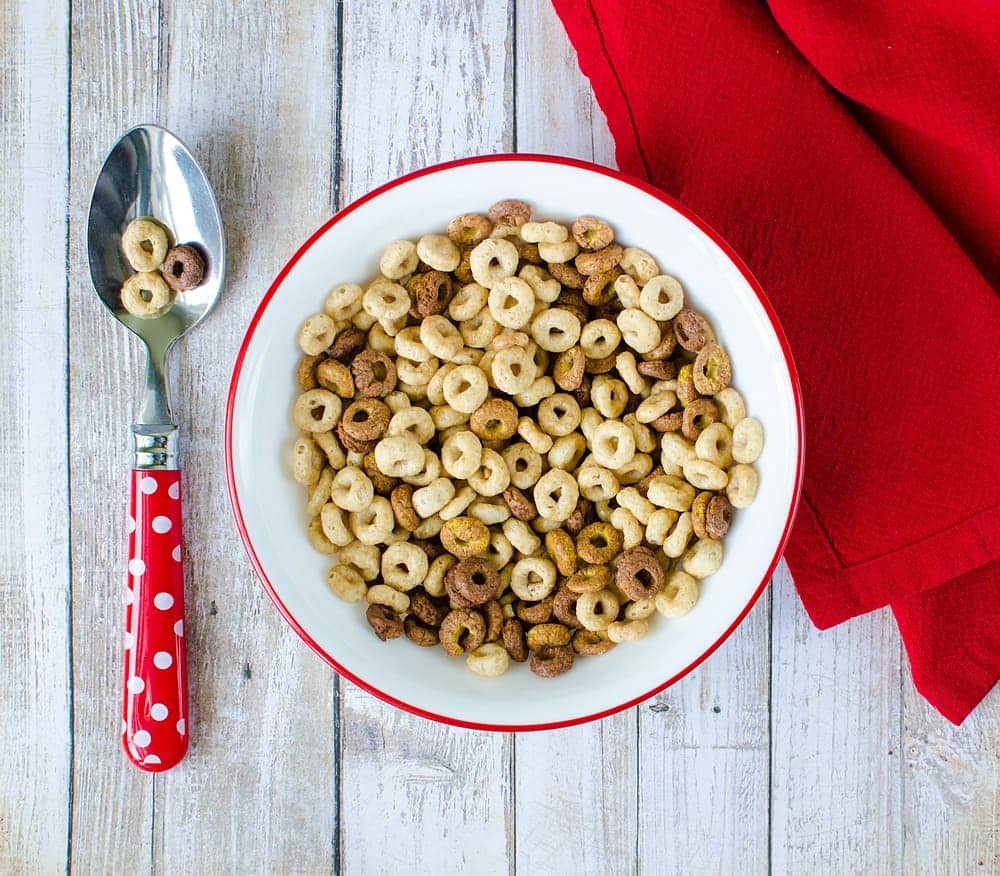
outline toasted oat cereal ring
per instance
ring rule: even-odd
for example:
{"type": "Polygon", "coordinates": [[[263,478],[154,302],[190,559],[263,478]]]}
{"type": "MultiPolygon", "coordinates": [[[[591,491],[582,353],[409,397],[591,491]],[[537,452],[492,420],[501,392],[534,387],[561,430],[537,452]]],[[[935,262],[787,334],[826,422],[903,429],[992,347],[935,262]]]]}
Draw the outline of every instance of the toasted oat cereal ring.
{"type": "Polygon", "coordinates": [[[185,291],[196,287],[202,282],[205,266],[204,260],[198,250],[188,245],[180,245],[172,248],[166,252],[160,271],[169,286],[176,291],[185,291]]]}
{"type": "Polygon", "coordinates": [[[533,652],[530,665],[532,672],[541,677],[556,677],[566,673],[572,668],[575,656],[571,648],[564,646],[560,647],[546,647],[541,650],[533,652]]]}
{"type": "Polygon", "coordinates": [[[508,670],[510,658],[506,650],[499,644],[487,642],[467,655],[466,662],[467,668],[476,675],[486,678],[492,678],[501,676],[508,670]]]}
{"type": "Polygon", "coordinates": [[[489,387],[485,374],[477,365],[461,365],[452,370],[446,377],[443,384],[443,394],[448,405],[456,411],[470,415],[483,405],[489,395],[489,387]]]}
{"type": "Polygon", "coordinates": [[[515,486],[510,486],[502,492],[502,497],[510,509],[513,517],[519,520],[526,521],[531,521],[539,515],[533,502],[519,489],[515,486]]]}
{"type": "Polygon", "coordinates": [[[594,632],[606,630],[609,625],[616,620],[620,606],[618,597],[609,589],[599,591],[582,593],[578,599],[577,604],[577,615],[584,628],[594,632]]]}
{"type": "Polygon", "coordinates": [[[602,249],[591,252],[583,252],[577,255],[574,263],[577,270],[585,276],[607,272],[618,266],[624,251],[619,244],[610,244],[602,249]]]}
{"type": "Polygon", "coordinates": [[[677,374],[677,367],[675,362],[664,359],[657,359],[659,360],[642,361],[638,363],[637,368],[638,373],[644,376],[652,378],[656,380],[671,380],[675,378],[677,374]]]}
{"type": "Polygon", "coordinates": [[[440,640],[438,630],[425,624],[412,614],[408,614],[403,622],[403,629],[406,636],[409,640],[422,647],[432,647],[438,644],[440,640]]]}
{"type": "Polygon", "coordinates": [[[580,337],[581,321],[571,311],[558,307],[552,307],[544,310],[535,317],[530,326],[531,336],[541,349],[548,352],[560,353],[568,350],[576,344],[580,337]]]}
{"type": "Polygon", "coordinates": [[[350,366],[357,393],[363,396],[371,398],[381,398],[387,395],[395,389],[397,382],[397,373],[395,363],[392,358],[384,353],[380,353],[370,349],[366,349],[353,358],[350,366]]]}
{"type": "Polygon", "coordinates": [[[474,213],[468,213],[457,217],[450,222],[448,228],[448,237],[457,244],[468,246],[473,246],[488,238],[493,229],[492,223],[484,216],[474,213]]]}
{"type": "Polygon", "coordinates": [[[537,375],[537,369],[530,351],[526,347],[518,346],[511,346],[499,350],[494,356],[490,365],[490,372],[497,389],[505,393],[516,395],[529,390],[537,375]]]}
{"type": "Polygon", "coordinates": [[[583,567],[567,578],[564,584],[565,588],[576,594],[591,593],[606,589],[610,586],[612,578],[610,570],[607,565],[589,565],[583,567]]]}
{"type": "MultiPolygon", "coordinates": [[[[616,621],[608,627],[607,634],[610,640],[617,643],[640,640],[647,635],[649,628],[649,623],[644,617],[625,621],[616,621]]],[[[652,604],[652,600],[648,601],[652,604]]]]}
{"type": "Polygon", "coordinates": [[[576,507],[571,515],[565,522],[565,527],[568,533],[576,537],[588,523],[592,521],[593,503],[583,497],[578,500],[576,507]]]}
{"type": "Polygon", "coordinates": [[[557,356],[553,364],[552,375],[555,383],[562,389],[568,391],[577,390],[583,382],[587,358],[582,350],[578,345],[564,351],[557,356]]]}
{"type": "Polygon", "coordinates": [[[693,382],[696,390],[701,394],[710,395],[720,392],[728,385],[732,378],[732,369],[730,359],[724,348],[713,342],[708,342],[701,348],[693,365],[693,382]]]}
{"type": "MultiPolygon", "coordinates": [[[[479,468],[468,479],[468,484],[481,496],[488,497],[499,496],[510,483],[510,474],[504,461],[500,454],[490,448],[484,447],[482,453],[479,468]]],[[[509,513],[505,503],[501,503],[504,510],[509,513]]]]}
{"type": "Polygon", "coordinates": [[[431,270],[424,273],[414,275],[405,285],[410,295],[412,302],[410,309],[410,315],[419,318],[443,314],[447,309],[452,297],[453,288],[451,279],[448,274],[438,270],[431,270]]]}
{"type": "Polygon", "coordinates": [[[323,355],[305,355],[300,360],[296,372],[296,381],[300,388],[304,391],[316,388],[319,385],[317,377],[317,371],[318,367],[322,362],[326,361],[323,355]]]}
{"type": "Polygon", "coordinates": [[[391,608],[385,605],[377,604],[370,604],[366,611],[366,619],[380,641],[385,641],[398,638],[403,635],[404,629],[403,622],[391,608]]]}
{"type": "Polygon", "coordinates": [[[391,491],[390,502],[397,524],[404,529],[411,532],[420,525],[421,519],[413,506],[412,499],[414,488],[409,484],[400,484],[391,491]]]}
{"type": "Polygon", "coordinates": [[[516,247],[509,241],[499,238],[488,238],[474,247],[470,254],[470,269],[476,282],[489,290],[500,280],[514,275],[518,266],[519,257],[516,247]]]}
{"type": "Polygon", "coordinates": [[[591,216],[582,216],[575,220],[572,226],[572,234],[577,243],[582,250],[593,251],[603,250],[613,242],[614,232],[609,224],[598,218],[591,216]]]}
{"type": "Polygon", "coordinates": [[[757,460],[762,452],[764,443],[764,436],[762,424],[756,418],[744,417],[734,427],[732,435],[732,457],[739,463],[748,464],[757,460]]]}
{"type": "Polygon", "coordinates": [[[462,559],[480,556],[486,552],[490,543],[490,533],[488,527],[482,522],[473,517],[465,516],[459,516],[445,522],[442,527],[439,535],[442,546],[452,555],[462,559]]]}
{"type": "Polygon", "coordinates": [[[131,267],[138,272],[152,272],[161,266],[167,253],[169,244],[166,230],[152,218],[142,217],[130,221],[121,238],[122,249],[131,267]]]}
{"type": "Polygon", "coordinates": [[[502,641],[511,659],[517,662],[524,662],[529,655],[523,624],[518,618],[506,618],[503,623],[502,630],[502,641]]]}
{"type": "Polygon", "coordinates": [[[533,624],[547,623],[552,617],[554,602],[554,596],[550,595],[538,602],[534,603],[518,599],[515,605],[515,611],[517,618],[528,624],[533,624]]]}
{"type": "Polygon", "coordinates": [[[572,264],[566,263],[553,263],[546,266],[552,277],[558,281],[561,285],[567,289],[574,290],[582,289],[585,283],[586,278],[575,269],[572,264]]]}
{"type": "Polygon", "coordinates": [[[683,288],[677,279],[669,275],[661,274],[649,279],[642,287],[639,299],[639,307],[657,321],[664,321],[673,319],[682,309],[684,304],[684,295],[683,288]]]}
{"type": "Polygon", "coordinates": [[[464,600],[468,605],[475,606],[481,605],[499,596],[501,587],[499,573],[485,557],[471,557],[462,560],[446,573],[444,581],[447,594],[455,599],[464,600]]]}
{"type": "Polygon", "coordinates": [[[534,486],[533,497],[537,510],[542,517],[559,522],[567,520],[573,512],[579,498],[579,487],[575,479],[566,471],[554,468],[541,476],[534,486]]]}
{"type": "Polygon", "coordinates": [[[677,313],[673,320],[673,330],[678,343],[684,349],[693,352],[698,352],[713,337],[711,329],[705,319],[697,312],[688,308],[684,308],[677,313]]]}
{"type": "Polygon", "coordinates": [[[516,199],[504,199],[497,202],[490,207],[488,213],[489,218],[495,225],[512,226],[520,226],[531,219],[531,207],[523,201],[516,199]]]}
{"type": "Polygon", "coordinates": [[[583,297],[586,303],[595,306],[601,306],[608,305],[614,301],[617,295],[614,284],[621,273],[620,268],[614,267],[610,269],[592,273],[587,278],[583,287],[583,297]]]}
{"type": "Polygon", "coordinates": [[[558,528],[546,532],[544,540],[546,550],[556,566],[558,573],[564,576],[570,576],[575,573],[577,564],[577,557],[575,545],[571,536],[564,529],[558,528]]]}
{"type": "Polygon", "coordinates": [[[759,481],[757,473],[752,465],[740,463],[732,467],[728,473],[729,479],[726,489],[726,495],[734,508],[744,508],[752,504],[756,496],[759,481]]]}
{"type": "MultiPolygon", "coordinates": [[[[166,313],[173,303],[173,295],[169,286],[159,273],[142,273],[130,275],[121,287],[121,303],[130,314],[141,319],[150,319],[159,317],[166,313]]],[[[300,345],[307,354],[321,353],[325,347],[318,341],[303,347],[300,334],[300,345]]],[[[321,313],[321,317],[329,322],[329,326],[323,325],[329,334],[324,333],[323,338],[328,342],[332,339],[333,323],[321,313]]],[[[319,317],[313,316],[307,323],[319,317]]]]}
{"type": "Polygon", "coordinates": [[[731,526],[733,510],[733,506],[725,496],[715,495],[708,504],[705,519],[705,529],[708,538],[719,540],[725,536],[731,526]]]}
{"type": "Polygon", "coordinates": [[[664,414],[647,424],[659,433],[672,433],[680,431],[683,425],[683,413],[679,411],[664,414]]]}
{"type": "Polygon", "coordinates": [[[494,398],[489,398],[472,413],[469,420],[469,426],[473,433],[485,441],[505,441],[516,433],[518,421],[518,411],[515,405],[506,399],[494,398]]]}
{"type": "Polygon", "coordinates": [[[452,273],[454,279],[463,284],[470,284],[474,282],[474,277],[471,268],[471,249],[462,248],[459,263],[452,273]]]}
{"type": "Polygon", "coordinates": [[[573,630],[582,629],[583,627],[576,614],[576,605],[580,595],[563,587],[554,595],[553,606],[553,615],[560,623],[573,630]]]}
{"type": "Polygon", "coordinates": [[[673,326],[672,321],[659,322],[661,333],[661,340],[659,344],[647,353],[641,354],[642,361],[653,361],[664,360],[670,358],[676,349],[677,341],[673,331],[673,326]]]}
{"type": "Polygon", "coordinates": [[[320,386],[333,392],[342,398],[352,398],[355,393],[354,382],[350,369],[342,363],[334,359],[326,359],[319,362],[315,367],[315,378],[320,386]]]}
{"type": "Polygon", "coordinates": [[[746,417],[746,410],[744,401],[740,393],[734,388],[730,386],[715,395],[714,399],[720,412],[720,420],[731,430],[735,430],[738,423],[746,417]]]}
{"type": "Polygon", "coordinates": [[[536,417],[539,425],[547,434],[556,438],[568,435],[576,430],[580,423],[581,415],[580,406],[572,395],[561,393],[556,393],[542,400],[538,406],[536,417]]]}
{"type": "Polygon", "coordinates": [[[616,353],[621,341],[621,333],[614,321],[607,319],[594,319],[584,325],[580,334],[580,346],[587,358],[603,358],[616,353]]]}
{"type": "Polygon", "coordinates": [[[596,565],[609,564],[622,549],[622,534],[609,523],[605,522],[596,522],[585,526],[576,538],[576,549],[578,557],[587,563],[596,565]]]}
{"type": "Polygon", "coordinates": [[[658,323],[642,310],[638,308],[626,308],[619,313],[616,320],[624,341],[631,349],[640,354],[648,353],[656,347],[661,341],[661,331],[658,323]]]}
{"type": "Polygon", "coordinates": [[[714,574],[721,566],[723,559],[723,542],[712,539],[699,539],[686,552],[682,561],[682,567],[685,572],[695,578],[702,579],[714,574]]]}
{"type": "Polygon", "coordinates": [[[526,556],[516,562],[511,570],[510,589],[518,598],[526,602],[537,602],[546,598],[551,594],[556,585],[557,573],[554,563],[550,560],[541,556],[526,556]]]}
{"type": "Polygon", "coordinates": [[[551,647],[561,647],[569,644],[572,636],[571,630],[563,624],[548,622],[533,626],[527,633],[527,643],[530,650],[538,650],[551,647]]]}
{"type": "Polygon", "coordinates": [[[410,593],[410,612],[424,624],[435,629],[440,626],[449,611],[436,601],[422,588],[418,587],[410,593]]]}
{"type": "Polygon", "coordinates": [[[709,504],[714,495],[711,491],[703,491],[698,493],[692,503],[690,511],[692,524],[695,536],[699,539],[708,537],[706,526],[706,517],[709,504]]]}
{"type": "Polygon", "coordinates": [[[542,460],[540,454],[525,442],[518,442],[505,448],[502,453],[502,457],[508,468],[511,484],[521,490],[526,490],[533,487],[541,475],[542,471],[542,460]]]}
{"type": "Polygon", "coordinates": [[[689,403],[684,409],[681,430],[684,436],[691,440],[696,440],[705,428],[718,420],[718,408],[711,399],[703,398],[697,398],[689,403]]]}
{"type": "Polygon", "coordinates": [[[538,244],[527,242],[523,241],[515,241],[515,247],[518,253],[520,263],[538,266],[543,265],[543,260],[539,253],[538,244]]]}
{"type": "Polygon", "coordinates": [[[325,432],[331,430],[341,416],[342,404],[340,399],[328,390],[317,388],[302,393],[295,401],[292,414],[294,423],[301,429],[308,432],[325,432]]]}
{"type": "Polygon", "coordinates": [[[366,336],[365,332],[355,326],[350,326],[338,333],[329,348],[328,353],[330,357],[345,363],[352,363],[356,354],[364,348],[366,336]]]}
{"type": "Polygon", "coordinates": [[[473,651],[482,645],[485,639],[486,626],[482,616],[477,612],[468,608],[459,608],[451,611],[444,619],[439,630],[440,642],[449,656],[459,656],[465,652],[473,651]]]}
{"type": "Polygon", "coordinates": [[[585,370],[586,374],[595,375],[606,374],[612,371],[616,365],[616,355],[612,354],[605,357],[599,358],[587,358],[585,364],[585,370]]]}
{"type": "Polygon", "coordinates": [[[526,281],[516,276],[507,276],[496,280],[490,289],[487,304],[490,313],[496,322],[505,328],[517,330],[527,325],[531,319],[535,304],[534,291],[526,281]]]}
{"type": "Polygon", "coordinates": [[[601,656],[615,647],[615,643],[598,632],[581,629],[574,634],[572,642],[573,649],[579,656],[601,656]]]}
{"type": "Polygon", "coordinates": [[[676,393],[683,406],[685,406],[699,397],[698,392],[694,385],[693,364],[688,363],[682,366],[677,374],[676,381],[677,384],[676,393]]]}
{"type": "Polygon", "coordinates": [[[497,641],[501,637],[504,616],[501,604],[495,598],[486,603],[480,610],[484,617],[486,623],[485,642],[489,643],[497,641]]]}
{"type": "Polygon", "coordinates": [[[377,398],[365,398],[354,401],[345,409],[341,418],[341,424],[345,433],[356,441],[361,442],[377,441],[386,433],[391,417],[391,412],[386,404],[377,398]]]}
{"type": "Polygon", "coordinates": [[[432,270],[447,272],[454,270],[460,262],[460,250],[450,238],[444,235],[436,234],[428,234],[419,239],[416,246],[418,256],[422,264],[426,265],[432,270]]]}
{"type": "Polygon", "coordinates": [[[636,451],[634,434],[625,424],[618,420],[606,420],[595,428],[591,442],[592,455],[596,463],[612,471],[616,470],[627,464],[634,456],[636,451]]]}
{"type": "Polygon", "coordinates": [[[630,599],[638,601],[654,598],[664,587],[665,579],[665,572],[653,552],[643,546],[637,546],[625,551],[618,557],[616,568],[615,583],[619,590],[630,599]]]}

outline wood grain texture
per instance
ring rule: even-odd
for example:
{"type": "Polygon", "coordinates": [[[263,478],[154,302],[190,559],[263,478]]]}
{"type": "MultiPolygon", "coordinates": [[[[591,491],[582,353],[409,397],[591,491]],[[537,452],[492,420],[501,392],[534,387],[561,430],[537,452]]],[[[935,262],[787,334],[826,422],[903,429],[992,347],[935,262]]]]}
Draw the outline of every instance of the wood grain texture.
{"type": "Polygon", "coordinates": [[[187,637],[194,708],[191,751],[181,767],[157,778],[153,830],[156,873],[278,871],[292,863],[299,872],[328,872],[333,868],[336,822],[336,753],[333,742],[333,676],[275,612],[248,565],[232,525],[219,449],[223,443],[225,399],[232,365],[246,325],[271,279],[307,234],[329,214],[331,184],[335,63],[335,12],[325,0],[295,3],[278,16],[265,3],[255,8],[237,0],[162,0],[160,18],[165,36],[160,63],[160,118],[194,149],[215,189],[227,231],[229,271],[218,309],[176,348],[175,414],[182,425],[186,505],[187,637]]]}
{"type": "Polygon", "coordinates": [[[0,873],[62,873],[69,839],[70,736],[68,491],[66,404],[66,307],[64,265],[66,256],[68,23],[29,0],[0,4],[0,210],[6,231],[0,237],[0,291],[3,341],[0,345],[0,558],[0,776],[0,873]]]}
{"type": "Polygon", "coordinates": [[[158,116],[159,105],[156,69],[159,50],[158,5],[134,0],[95,0],[89,4],[72,4],[69,251],[69,434],[74,470],[71,474],[71,539],[73,586],[74,753],[71,866],[81,872],[110,873],[148,871],[152,866],[152,778],[129,765],[120,749],[122,634],[124,628],[126,477],[131,464],[129,431],[144,363],[138,344],[106,311],[91,286],[86,251],[87,214],[92,187],[107,151],[126,127],[158,116]]]}
{"type": "MultiPolygon", "coordinates": [[[[343,94],[341,110],[342,196],[350,202],[379,183],[420,166],[460,156],[513,148],[511,105],[512,63],[509,8],[505,2],[471,2],[458,6],[445,0],[378,4],[349,0],[343,4],[343,94]]],[[[506,872],[513,842],[510,785],[511,742],[507,736],[452,729],[398,712],[348,683],[342,684],[341,867],[348,873],[406,872],[435,874],[445,867],[455,872],[506,872]]]]}
{"type": "MultiPolygon", "coordinates": [[[[636,709],[596,723],[552,732],[523,734],[515,739],[516,867],[519,873],[623,873],[636,871],[637,793],[636,709]]],[[[568,40],[548,0],[522,0],[517,6],[515,101],[519,151],[558,153],[613,165],[612,142],[603,116],[575,62],[568,40]]]]}
{"type": "Polygon", "coordinates": [[[898,872],[902,849],[899,638],[888,610],[855,619],[830,631],[819,632],[810,623],[786,573],[776,576],[774,590],[772,687],[772,865],[777,873],[851,872],[884,873],[898,872]]]}

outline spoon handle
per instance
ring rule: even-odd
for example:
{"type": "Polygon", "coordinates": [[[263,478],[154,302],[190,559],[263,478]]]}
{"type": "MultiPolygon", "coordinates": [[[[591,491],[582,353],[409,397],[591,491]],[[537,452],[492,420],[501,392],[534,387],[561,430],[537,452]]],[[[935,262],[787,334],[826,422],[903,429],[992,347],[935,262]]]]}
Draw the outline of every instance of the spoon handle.
{"type": "Polygon", "coordinates": [[[183,758],[188,744],[188,707],[185,646],[183,625],[184,609],[182,551],[182,513],[180,471],[176,469],[132,469],[130,479],[130,516],[128,520],[128,565],[126,603],[125,661],[122,738],[127,757],[142,770],[157,772],[171,768],[183,758]]]}

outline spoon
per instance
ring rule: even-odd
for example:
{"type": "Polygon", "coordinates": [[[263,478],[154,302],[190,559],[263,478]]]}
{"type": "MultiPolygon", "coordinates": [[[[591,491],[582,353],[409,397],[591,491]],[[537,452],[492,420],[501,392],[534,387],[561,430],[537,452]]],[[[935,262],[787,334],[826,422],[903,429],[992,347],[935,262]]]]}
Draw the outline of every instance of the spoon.
{"type": "Polygon", "coordinates": [[[97,292],[107,309],[143,342],[147,355],[145,383],[137,424],[133,425],[134,461],[130,479],[130,515],[127,521],[128,546],[122,740],[127,757],[140,769],[156,772],[175,766],[186,753],[189,735],[186,666],[183,624],[182,520],[177,426],[170,409],[165,361],[174,342],[201,321],[212,308],[222,288],[225,270],[225,239],[219,210],[207,179],[188,149],[169,130],[147,123],[128,130],[112,148],[97,178],[88,215],[88,248],[91,277],[97,292]],[[150,216],[167,229],[177,244],[186,243],[199,250],[205,262],[204,280],[194,288],[177,294],[171,308],[159,318],[140,319],[126,311],[121,302],[121,285],[132,272],[121,247],[122,234],[131,219],[150,216]]]}

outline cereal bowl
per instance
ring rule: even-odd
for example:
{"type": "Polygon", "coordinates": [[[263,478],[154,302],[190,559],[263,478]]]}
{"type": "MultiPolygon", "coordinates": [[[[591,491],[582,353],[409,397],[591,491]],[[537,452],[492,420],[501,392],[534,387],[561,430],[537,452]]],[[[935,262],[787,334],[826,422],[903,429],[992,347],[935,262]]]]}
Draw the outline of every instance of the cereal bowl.
{"type": "Polygon", "coordinates": [[[800,388],[787,342],[763,291],[731,249],[696,216],[651,186],[607,169],[571,159],[528,155],[498,155],[456,161],[412,173],[371,192],[330,219],[305,242],[273,282],[252,320],[235,364],[228,400],[225,449],[229,490],[237,525],[253,567],[276,607],[304,641],[340,674],[393,705],[428,718],[460,726],[501,731],[549,729],[597,719],[633,705],[675,683],[717,649],[743,619],[766,586],[788,538],[800,494],[804,452],[800,388]],[[443,230],[454,216],[483,210],[508,196],[530,202],[537,217],[568,222],[581,215],[599,215],[614,227],[618,240],[649,251],[666,272],[679,279],[692,306],[707,317],[733,360],[734,385],[745,398],[747,410],[763,424],[767,442],[756,464],[761,481],[754,506],[738,514],[725,539],[725,562],[703,585],[695,609],[679,619],[658,618],[646,638],[620,645],[599,658],[578,660],[573,671],[555,678],[541,678],[519,664],[497,678],[480,678],[439,648],[418,648],[403,639],[379,642],[358,606],[336,598],[326,583],[330,559],[314,551],[306,532],[302,487],[290,477],[290,450],[298,435],[288,413],[298,393],[294,377],[301,353],[295,341],[304,320],[339,282],[364,283],[376,273],[386,243],[443,230]]]}

